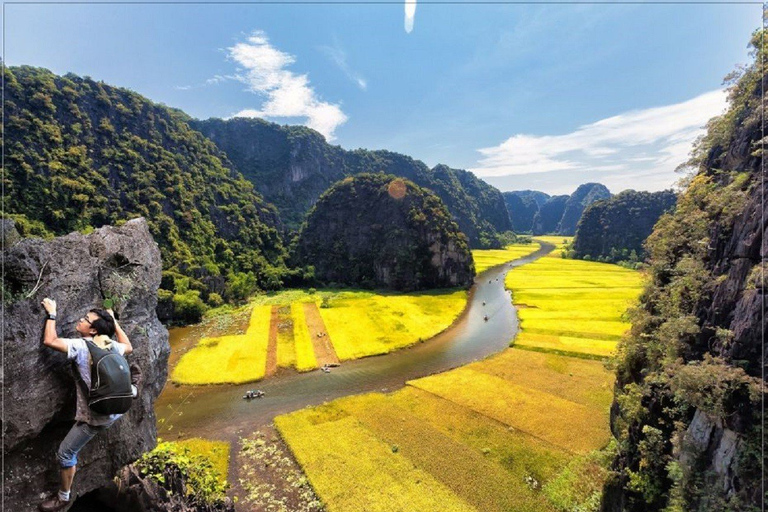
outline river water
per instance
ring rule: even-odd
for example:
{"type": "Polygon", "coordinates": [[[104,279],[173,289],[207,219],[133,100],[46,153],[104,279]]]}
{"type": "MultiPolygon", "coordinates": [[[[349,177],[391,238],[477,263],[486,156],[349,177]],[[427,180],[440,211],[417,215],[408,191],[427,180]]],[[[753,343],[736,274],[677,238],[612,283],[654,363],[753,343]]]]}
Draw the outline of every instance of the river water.
{"type": "MultiPolygon", "coordinates": [[[[375,391],[392,391],[403,387],[407,381],[454,368],[481,359],[505,349],[517,333],[518,322],[509,291],[504,289],[504,277],[509,270],[540,258],[554,249],[554,245],[542,243],[540,249],[528,256],[487,270],[477,276],[469,294],[467,307],[452,326],[432,339],[393,353],[346,362],[328,374],[317,370],[306,373],[285,372],[262,382],[239,385],[177,386],[169,381],[155,405],[158,422],[158,435],[165,440],[193,437],[232,441],[271,422],[275,416],[349,395],[375,391]],[[264,398],[249,401],[241,399],[247,390],[259,388],[265,392],[264,398]]],[[[200,334],[193,328],[171,329],[171,366],[177,362],[180,352],[194,345],[200,334]]]]}

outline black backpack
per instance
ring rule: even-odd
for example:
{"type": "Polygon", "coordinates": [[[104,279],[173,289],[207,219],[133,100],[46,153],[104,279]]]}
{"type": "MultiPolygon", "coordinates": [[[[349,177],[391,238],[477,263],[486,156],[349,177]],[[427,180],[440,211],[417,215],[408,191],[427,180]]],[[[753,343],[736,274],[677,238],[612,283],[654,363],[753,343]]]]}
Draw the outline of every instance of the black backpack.
{"type": "Polygon", "coordinates": [[[126,359],[116,351],[102,349],[90,340],[85,340],[91,356],[91,386],[88,396],[88,405],[91,411],[101,415],[120,414],[127,412],[132,402],[131,377],[130,368],[126,359]]]}

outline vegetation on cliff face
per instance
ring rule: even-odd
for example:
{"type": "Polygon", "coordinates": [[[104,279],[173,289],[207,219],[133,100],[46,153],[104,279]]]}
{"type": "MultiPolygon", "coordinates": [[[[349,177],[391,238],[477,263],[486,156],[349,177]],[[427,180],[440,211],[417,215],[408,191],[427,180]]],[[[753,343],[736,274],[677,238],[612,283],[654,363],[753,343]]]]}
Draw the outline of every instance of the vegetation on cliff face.
{"type": "MultiPolygon", "coordinates": [[[[505,203],[508,210],[513,231],[520,233],[527,232],[531,232],[534,216],[539,210],[540,205],[534,196],[513,191],[514,192],[503,192],[505,203]]],[[[525,193],[530,191],[521,191],[525,193]]],[[[544,193],[539,193],[545,195],[544,193]]]]}
{"type": "Polygon", "coordinates": [[[22,229],[32,235],[63,234],[73,231],[88,232],[97,226],[119,224],[132,217],[144,216],[161,250],[165,271],[160,310],[176,310],[176,314],[193,321],[209,303],[215,306],[223,299],[239,299],[258,288],[279,288],[286,272],[276,210],[256,193],[252,184],[235,171],[215,145],[188,126],[189,117],[178,111],[153,103],[133,92],[70,74],[61,77],[43,69],[24,66],[5,69],[5,178],[6,210],[22,229]]]}
{"type": "Polygon", "coordinates": [[[611,194],[606,187],[598,183],[588,183],[579,186],[571,195],[550,196],[542,192],[529,190],[516,191],[503,193],[506,205],[514,231],[522,233],[530,233],[534,235],[553,234],[568,236],[574,236],[577,225],[586,207],[598,200],[610,198],[611,194]]]}
{"type": "Polygon", "coordinates": [[[582,259],[588,259],[606,262],[627,262],[637,264],[645,259],[643,244],[661,215],[675,206],[676,197],[673,191],[650,192],[627,190],[609,199],[595,202],[585,209],[580,221],[573,244],[573,256],[582,259]]]}
{"type": "Polygon", "coordinates": [[[279,211],[282,220],[288,229],[298,229],[309,211],[322,193],[334,183],[346,177],[364,173],[376,173],[391,174],[411,180],[418,185],[429,189],[442,199],[461,231],[466,234],[473,248],[502,247],[496,235],[512,229],[501,193],[469,172],[439,165],[431,170],[422,162],[401,154],[388,151],[372,151],[361,149],[350,151],[326,143],[322,135],[308,128],[295,126],[282,126],[257,119],[236,118],[231,120],[212,119],[192,122],[192,126],[215,142],[229,157],[234,164],[279,211]]]}
{"type": "Polygon", "coordinates": [[[706,136],[698,143],[690,163],[697,168],[673,213],[662,216],[646,244],[649,255],[649,282],[632,317],[632,331],[622,342],[617,363],[617,392],[612,417],[612,428],[619,441],[619,453],[614,463],[615,474],[604,495],[603,510],[653,511],[760,510],[761,491],[760,400],[765,397],[761,373],[765,355],[760,333],[765,327],[764,279],[754,277],[765,272],[760,260],[766,256],[764,214],[761,196],[766,192],[761,173],[763,151],[761,106],[766,85],[764,31],[756,31],[752,40],[756,61],[730,80],[728,112],[709,122],[706,136]]]}
{"type": "Polygon", "coordinates": [[[475,270],[465,237],[451,219],[446,207],[437,196],[407,180],[390,175],[376,174],[363,174],[342,180],[321,196],[317,204],[310,213],[300,233],[296,250],[297,257],[301,263],[315,266],[316,278],[324,282],[366,287],[381,287],[399,290],[411,290],[471,285],[475,270]]]}

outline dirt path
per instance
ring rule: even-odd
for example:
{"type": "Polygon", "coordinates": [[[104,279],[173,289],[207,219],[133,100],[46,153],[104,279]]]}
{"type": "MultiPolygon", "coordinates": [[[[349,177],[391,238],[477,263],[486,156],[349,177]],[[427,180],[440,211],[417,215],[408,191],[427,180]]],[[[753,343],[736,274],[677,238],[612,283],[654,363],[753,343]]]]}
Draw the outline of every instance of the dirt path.
{"type": "Polygon", "coordinates": [[[277,370],[277,344],[278,334],[279,312],[279,306],[273,306],[271,312],[270,327],[265,370],[265,378],[275,374],[277,370]]]}
{"type": "Polygon", "coordinates": [[[332,363],[339,363],[339,360],[326,329],[316,303],[312,302],[304,304],[304,310],[307,325],[313,345],[316,361],[319,366],[332,363]]]}

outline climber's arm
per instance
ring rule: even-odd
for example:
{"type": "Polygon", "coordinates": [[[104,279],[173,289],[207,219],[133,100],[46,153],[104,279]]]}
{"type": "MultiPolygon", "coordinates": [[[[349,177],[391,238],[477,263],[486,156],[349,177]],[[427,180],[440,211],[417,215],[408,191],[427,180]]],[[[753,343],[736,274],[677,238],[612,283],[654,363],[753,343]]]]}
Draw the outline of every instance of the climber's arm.
{"type": "Polygon", "coordinates": [[[55,319],[50,319],[51,316],[56,317],[56,302],[48,298],[45,298],[42,303],[49,316],[46,320],[45,325],[43,341],[44,345],[61,352],[68,353],[68,345],[63,339],[58,337],[56,330],[55,319]]]}
{"type": "Polygon", "coordinates": [[[129,339],[126,334],[120,326],[112,310],[107,308],[107,312],[112,316],[114,320],[117,342],[125,346],[124,354],[127,355],[132,353],[133,349],[129,339]]]}

